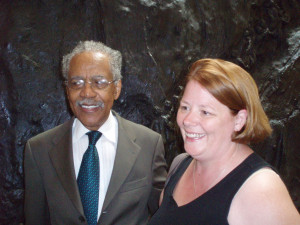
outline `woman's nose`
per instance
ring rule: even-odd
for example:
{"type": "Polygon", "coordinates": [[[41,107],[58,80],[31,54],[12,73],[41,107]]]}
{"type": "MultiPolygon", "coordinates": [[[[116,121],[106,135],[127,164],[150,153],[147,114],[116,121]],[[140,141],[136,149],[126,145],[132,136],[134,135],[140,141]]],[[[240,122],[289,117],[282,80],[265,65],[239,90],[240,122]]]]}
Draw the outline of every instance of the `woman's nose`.
{"type": "Polygon", "coordinates": [[[199,119],[196,113],[192,111],[188,112],[190,113],[187,113],[183,120],[183,124],[187,126],[197,125],[199,123],[199,119]]]}

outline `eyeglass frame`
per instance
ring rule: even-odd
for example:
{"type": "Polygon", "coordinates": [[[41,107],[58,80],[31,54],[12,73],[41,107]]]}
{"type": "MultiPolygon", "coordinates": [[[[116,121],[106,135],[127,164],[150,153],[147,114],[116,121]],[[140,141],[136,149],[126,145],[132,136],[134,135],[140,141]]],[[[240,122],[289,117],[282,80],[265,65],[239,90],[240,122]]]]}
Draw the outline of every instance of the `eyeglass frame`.
{"type": "MultiPolygon", "coordinates": [[[[108,80],[105,77],[101,76],[93,76],[92,79],[94,78],[95,81],[95,77],[96,77],[102,80],[104,80],[107,82],[103,82],[104,85],[105,83],[105,86],[100,88],[95,84],[95,82],[85,79],[79,78],[81,79],[77,79],[77,81],[83,81],[82,86],[77,88],[71,87],[68,82],[72,80],[65,80],[64,83],[66,86],[67,87],[73,90],[79,90],[83,89],[86,83],[89,83],[91,87],[96,89],[99,90],[105,89],[106,87],[115,82],[121,79],[115,79],[111,81],[107,81],[108,80]]],[[[75,80],[76,80],[76,78],[72,79],[75,80]]]]}

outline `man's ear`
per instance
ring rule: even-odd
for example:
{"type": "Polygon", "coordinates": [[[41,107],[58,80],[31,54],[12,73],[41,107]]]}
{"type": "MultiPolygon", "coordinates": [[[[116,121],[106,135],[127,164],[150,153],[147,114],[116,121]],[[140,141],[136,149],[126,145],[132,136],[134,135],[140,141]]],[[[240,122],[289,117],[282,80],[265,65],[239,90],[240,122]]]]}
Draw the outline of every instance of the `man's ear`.
{"type": "Polygon", "coordinates": [[[121,80],[120,80],[116,83],[118,84],[115,84],[114,99],[115,100],[117,100],[119,97],[121,92],[122,84],[121,80]]]}
{"type": "Polygon", "coordinates": [[[235,132],[239,132],[244,126],[246,123],[248,114],[246,109],[243,109],[239,111],[235,117],[235,121],[234,130],[235,132]]]}
{"type": "Polygon", "coordinates": [[[69,100],[69,93],[70,95],[68,87],[65,87],[65,93],[68,100],[69,100]]]}

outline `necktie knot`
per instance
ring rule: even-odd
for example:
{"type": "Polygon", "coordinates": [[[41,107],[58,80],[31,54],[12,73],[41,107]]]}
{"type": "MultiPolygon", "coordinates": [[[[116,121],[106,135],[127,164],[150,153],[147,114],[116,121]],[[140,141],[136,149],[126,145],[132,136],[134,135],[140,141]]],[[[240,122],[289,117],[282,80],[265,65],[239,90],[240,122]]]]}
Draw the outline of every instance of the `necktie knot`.
{"type": "Polygon", "coordinates": [[[88,135],[89,139],[89,145],[91,145],[95,146],[95,145],[101,136],[103,134],[98,131],[90,131],[86,133],[88,135]]]}

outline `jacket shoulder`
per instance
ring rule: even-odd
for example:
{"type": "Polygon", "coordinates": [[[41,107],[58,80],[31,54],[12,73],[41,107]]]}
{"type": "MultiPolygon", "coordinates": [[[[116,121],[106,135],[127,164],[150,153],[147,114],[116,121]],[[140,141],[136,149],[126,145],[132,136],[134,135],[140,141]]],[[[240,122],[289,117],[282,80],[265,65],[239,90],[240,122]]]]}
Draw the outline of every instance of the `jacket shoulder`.
{"type": "Polygon", "coordinates": [[[29,139],[28,142],[33,143],[37,143],[46,139],[52,140],[55,139],[59,139],[59,137],[63,136],[64,133],[69,129],[71,129],[73,123],[73,119],[70,119],[64,123],[55,127],[41,133],[29,139]]]}
{"type": "Polygon", "coordinates": [[[140,134],[144,134],[156,136],[160,136],[160,134],[153,130],[143,125],[139,124],[136,123],[128,120],[119,116],[118,120],[124,128],[125,129],[129,132],[140,134]]]}

